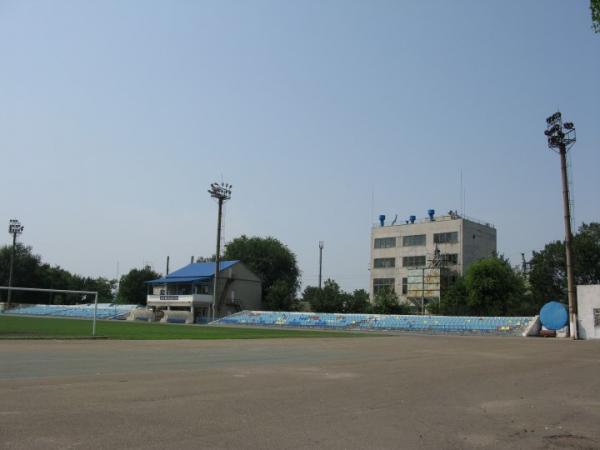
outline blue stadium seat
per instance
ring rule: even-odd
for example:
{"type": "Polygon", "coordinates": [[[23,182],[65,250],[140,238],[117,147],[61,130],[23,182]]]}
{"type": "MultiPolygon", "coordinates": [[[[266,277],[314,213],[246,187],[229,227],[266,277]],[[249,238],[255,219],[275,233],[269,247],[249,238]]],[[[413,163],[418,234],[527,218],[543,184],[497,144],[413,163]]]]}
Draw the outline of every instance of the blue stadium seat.
{"type": "Polygon", "coordinates": [[[347,329],[407,331],[453,334],[479,334],[520,335],[533,318],[529,317],[477,317],[415,316],[360,314],[348,314],[258,311],[243,311],[214,321],[215,324],[275,326],[288,327],[338,329],[347,329]]]}
{"type": "MultiPolygon", "coordinates": [[[[23,305],[3,311],[3,314],[10,315],[47,316],[52,317],[63,317],[86,318],[91,319],[94,315],[94,304],[88,304],[84,305],[23,305]]],[[[137,305],[119,305],[104,303],[99,303],[96,312],[97,319],[117,319],[124,318],[131,310],[136,308],[137,305]]]]}

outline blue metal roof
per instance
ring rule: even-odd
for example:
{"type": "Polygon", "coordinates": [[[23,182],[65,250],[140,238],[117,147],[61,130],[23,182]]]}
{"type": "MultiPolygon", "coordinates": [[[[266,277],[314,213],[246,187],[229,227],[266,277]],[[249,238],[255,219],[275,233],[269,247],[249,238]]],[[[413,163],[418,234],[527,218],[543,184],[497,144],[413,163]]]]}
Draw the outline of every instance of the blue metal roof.
{"type": "MultiPolygon", "coordinates": [[[[206,262],[204,263],[191,263],[169,274],[165,277],[164,277],[146,282],[149,284],[182,283],[188,283],[196,281],[203,281],[212,279],[214,276],[216,262],[206,262]]],[[[226,270],[240,261],[235,260],[233,261],[220,261],[220,271],[226,270]]]]}
{"type": "Polygon", "coordinates": [[[173,278],[163,277],[161,278],[145,282],[147,284],[159,284],[182,283],[191,283],[201,281],[206,281],[212,279],[212,277],[179,277],[173,278]]]}

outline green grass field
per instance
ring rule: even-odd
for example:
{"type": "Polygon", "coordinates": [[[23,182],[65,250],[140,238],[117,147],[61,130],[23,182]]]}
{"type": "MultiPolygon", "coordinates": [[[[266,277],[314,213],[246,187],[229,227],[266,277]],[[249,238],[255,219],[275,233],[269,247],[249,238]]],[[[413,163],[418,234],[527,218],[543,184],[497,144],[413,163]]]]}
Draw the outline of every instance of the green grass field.
{"type": "MultiPolygon", "coordinates": [[[[364,333],[357,333],[328,331],[269,329],[223,327],[210,326],[148,323],[116,321],[97,321],[96,336],[111,339],[136,340],[149,339],[163,340],[170,339],[255,339],[280,338],[333,337],[345,337],[368,336],[364,333]]],[[[87,338],[91,336],[92,321],[87,320],[6,316],[0,315],[0,339],[13,338],[46,338],[50,339],[73,338],[87,338]]]]}

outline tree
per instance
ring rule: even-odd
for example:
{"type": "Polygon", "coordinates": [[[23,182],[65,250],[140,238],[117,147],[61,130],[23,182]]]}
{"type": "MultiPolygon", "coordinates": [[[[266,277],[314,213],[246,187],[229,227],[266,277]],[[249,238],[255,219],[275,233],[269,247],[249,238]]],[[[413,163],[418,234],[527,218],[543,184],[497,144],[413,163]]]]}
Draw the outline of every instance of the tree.
{"type": "Polygon", "coordinates": [[[295,295],[299,287],[299,280],[300,272],[298,268],[295,254],[285,245],[273,237],[262,238],[258,237],[249,237],[242,235],[226,245],[223,259],[230,260],[240,260],[262,280],[263,298],[263,307],[267,309],[276,310],[284,309],[295,295]]]}
{"type": "Polygon", "coordinates": [[[481,260],[471,265],[467,271],[464,281],[467,294],[467,305],[469,313],[482,316],[487,315],[503,316],[512,314],[516,309],[520,309],[520,303],[524,300],[525,287],[521,278],[515,273],[506,259],[499,257],[489,257],[481,260]]]}
{"type": "MultiPolygon", "coordinates": [[[[567,296],[566,265],[564,241],[555,241],[548,244],[539,252],[534,252],[531,262],[531,270],[529,276],[529,282],[531,286],[533,309],[538,310],[544,304],[551,300],[565,300],[567,296]]],[[[600,223],[583,223],[579,228],[572,241],[573,255],[573,271],[576,284],[600,284],[600,223]]]]}
{"type": "Polygon", "coordinates": [[[352,294],[347,296],[345,300],[344,307],[344,312],[349,313],[369,313],[371,310],[371,304],[369,300],[369,294],[363,289],[356,289],[352,294]]]}
{"type": "Polygon", "coordinates": [[[276,280],[271,286],[266,295],[264,303],[272,310],[291,311],[299,310],[299,304],[295,297],[295,289],[291,289],[289,285],[283,280],[276,280]]]}
{"type": "Polygon", "coordinates": [[[399,303],[397,295],[393,289],[384,288],[381,289],[375,294],[374,299],[373,312],[377,314],[410,314],[410,307],[407,305],[399,303]]]}
{"type": "Polygon", "coordinates": [[[590,0],[590,6],[592,21],[592,28],[596,33],[600,33],[600,0],[590,0]]]}
{"type": "Polygon", "coordinates": [[[471,265],[464,277],[458,277],[452,286],[443,292],[439,307],[434,309],[436,313],[447,315],[456,315],[503,316],[532,314],[530,299],[526,292],[524,279],[511,268],[509,261],[502,257],[495,256],[483,259],[471,265]]]}
{"type": "Polygon", "coordinates": [[[118,299],[119,303],[146,305],[147,295],[147,287],[146,282],[160,277],[160,274],[152,270],[148,265],[141,269],[132,269],[126,274],[122,276],[119,285],[118,299]]]}
{"type": "MultiPolygon", "coordinates": [[[[12,282],[12,286],[21,287],[46,287],[40,285],[41,272],[40,274],[41,256],[32,254],[32,248],[21,243],[17,243],[15,249],[15,253],[12,282]]],[[[12,246],[5,246],[0,249],[0,282],[8,287],[10,262],[12,249],[12,246]]],[[[12,295],[13,302],[17,303],[26,301],[28,299],[39,297],[39,294],[35,295],[27,294],[23,292],[15,291],[12,295]]],[[[2,292],[1,295],[5,296],[7,292],[2,292]]]]}
{"type": "MultiPolygon", "coordinates": [[[[98,291],[99,301],[113,301],[113,291],[115,280],[109,280],[102,278],[83,277],[72,273],[58,266],[52,266],[43,262],[40,256],[33,253],[33,249],[18,242],[15,249],[15,255],[12,285],[18,287],[32,287],[44,289],[79,290],[98,291]]],[[[14,291],[12,297],[15,303],[37,303],[70,304],[81,303],[82,297],[75,294],[69,294],[14,291]]],[[[0,283],[8,284],[11,246],[0,247],[0,283]]],[[[90,297],[87,301],[94,301],[90,297]]]]}
{"type": "MultiPolygon", "coordinates": [[[[81,277],[76,274],[73,278],[71,285],[73,290],[81,290],[94,291],[98,292],[98,302],[114,302],[114,294],[113,294],[116,284],[116,280],[111,280],[101,277],[95,279],[88,277],[81,277]]],[[[90,302],[94,300],[93,297],[90,302]]]]}
{"type": "Polygon", "coordinates": [[[316,311],[316,308],[320,308],[320,299],[318,298],[319,294],[319,288],[312,286],[307,286],[302,293],[302,297],[301,301],[309,304],[312,311],[316,311]]]}
{"type": "Polygon", "coordinates": [[[369,300],[369,295],[365,290],[361,289],[356,290],[352,293],[344,292],[334,280],[326,279],[323,287],[320,291],[317,287],[310,286],[306,287],[303,293],[302,300],[310,305],[312,311],[318,312],[337,313],[371,313],[371,304],[369,300]]]}
{"type": "Polygon", "coordinates": [[[312,311],[326,313],[342,313],[344,310],[344,304],[347,299],[348,294],[342,291],[339,285],[333,279],[328,279],[324,282],[322,290],[314,287],[307,287],[304,292],[303,301],[307,301],[310,305],[312,311]]]}
{"type": "Polygon", "coordinates": [[[443,315],[459,316],[462,315],[469,315],[470,311],[467,301],[468,293],[463,277],[458,277],[454,283],[446,290],[442,292],[439,307],[439,311],[431,311],[443,315]]]}

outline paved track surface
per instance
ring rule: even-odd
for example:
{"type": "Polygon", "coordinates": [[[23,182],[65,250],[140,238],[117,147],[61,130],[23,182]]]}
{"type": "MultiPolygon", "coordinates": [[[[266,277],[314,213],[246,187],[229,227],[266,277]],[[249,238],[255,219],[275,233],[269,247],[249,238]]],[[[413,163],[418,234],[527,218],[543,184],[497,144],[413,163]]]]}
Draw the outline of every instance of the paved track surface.
{"type": "Polygon", "coordinates": [[[600,342],[483,337],[401,336],[371,338],[208,341],[0,341],[0,449],[81,449],[300,448],[355,449],[380,448],[435,449],[506,448],[517,449],[600,448],[600,342]]]}

